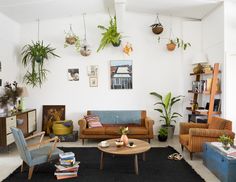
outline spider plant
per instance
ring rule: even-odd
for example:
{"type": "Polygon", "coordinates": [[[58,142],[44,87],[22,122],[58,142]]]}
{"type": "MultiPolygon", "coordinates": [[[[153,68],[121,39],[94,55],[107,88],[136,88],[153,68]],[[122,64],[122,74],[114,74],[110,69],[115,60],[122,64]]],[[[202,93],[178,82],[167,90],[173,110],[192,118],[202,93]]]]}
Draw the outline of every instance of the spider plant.
{"type": "Polygon", "coordinates": [[[48,70],[44,68],[44,62],[50,58],[48,57],[59,57],[58,55],[54,53],[55,49],[56,48],[51,48],[49,43],[46,47],[43,42],[44,41],[39,42],[41,41],[33,42],[32,40],[32,44],[28,44],[23,47],[21,55],[23,56],[22,59],[22,65],[23,63],[24,67],[31,66],[31,67],[26,73],[24,76],[24,80],[28,85],[32,85],[32,87],[34,87],[41,86],[43,82],[46,78],[48,70]]]}
{"type": "Polygon", "coordinates": [[[112,17],[110,16],[109,26],[107,28],[101,25],[97,25],[99,26],[97,27],[103,31],[102,36],[103,36],[100,42],[99,49],[98,47],[97,52],[101,50],[102,49],[103,49],[109,44],[111,44],[116,47],[120,45],[122,36],[121,35],[118,31],[117,33],[117,27],[116,16],[112,17]]]}

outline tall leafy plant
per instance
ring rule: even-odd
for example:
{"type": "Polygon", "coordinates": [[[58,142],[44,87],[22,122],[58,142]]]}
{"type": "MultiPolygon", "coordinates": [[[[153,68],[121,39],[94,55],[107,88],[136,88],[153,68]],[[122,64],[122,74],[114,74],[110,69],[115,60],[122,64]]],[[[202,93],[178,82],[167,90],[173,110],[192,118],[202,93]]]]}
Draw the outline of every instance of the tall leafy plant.
{"type": "Polygon", "coordinates": [[[25,67],[30,66],[30,68],[26,73],[24,76],[24,80],[26,83],[27,84],[32,86],[33,87],[41,86],[44,81],[45,81],[47,74],[48,70],[44,68],[45,59],[46,60],[47,60],[51,57],[59,57],[58,55],[54,53],[55,49],[56,48],[51,48],[49,44],[45,46],[42,40],[40,43],[40,41],[34,42],[32,40],[32,44],[28,44],[23,47],[21,55],[22,55],[22,63],[25,67]]]}
{"type": "Polygon", "coordinates": [[[100,51],[100,50],[105,48],[108,44],[112,44],[114,46],[118,46],[120,45],[122,36],[121,35],[118,31],[117,33],[117,25],[116,16],[112,17],[110,16],[109,26],[106,28],[105,26],[99,25],[98,24],[98,28],[102,30],[103,31],[105,31],[102,34],[102,38],[100,42],[99,49],[98,47],[97,52],[100,51]]]}
{"type": "Polygon", "coordinates": [[[156,97],[159,101],[154,104],[158,106],[159,107],[153,110],[155,110],[159,112],[162,119],[159,121],[164,121],[166,126],[170,126],[171,124],[171,122],[176,122],[176,120],[178,117],[182,117],[182,115],[176,112],[173,112],[172,109],[173,105],[180,101],[183,96],[179,95],[180,96],[172,97],[172,95],[170,91],[165,97],[155,92],[151,92],[150,94],[156,97]]]}

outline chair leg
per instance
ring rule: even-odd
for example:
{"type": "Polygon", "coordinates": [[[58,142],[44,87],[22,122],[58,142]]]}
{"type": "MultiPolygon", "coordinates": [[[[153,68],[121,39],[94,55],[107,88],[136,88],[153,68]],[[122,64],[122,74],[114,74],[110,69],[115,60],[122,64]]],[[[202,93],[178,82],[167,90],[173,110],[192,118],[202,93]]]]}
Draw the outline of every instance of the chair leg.
{"type": "Polygon", "coordinates": [[[31,166],[29,169],[28,176],[28,180],[31,180],[34,168],[34,166],[31,166]]]}
{"type": "Polygon", "coordinates": [[[21,174],[23,172],[24,168],[24,161],[22,161],[21,170],[21,174]]]}
{"type": "Polygon", "coordinates": [[[190,152],[190,160],[192,160],[193,156],[193,152],[190,152]]]}
{"type": "Polygon", "coordinates": [[[184,147],[185,146],[181,145],[182,152],[184,149],[184,147]]]}
{"type": "Polygon", "coordinates": [[[150,141],[152,140],[148,139],[148,143],[150,143],[150,141]]]}
{"type": "Polygon", "coordinates": [[[82,145],[84,145],[84,139],[82,139],[82,145]]]}

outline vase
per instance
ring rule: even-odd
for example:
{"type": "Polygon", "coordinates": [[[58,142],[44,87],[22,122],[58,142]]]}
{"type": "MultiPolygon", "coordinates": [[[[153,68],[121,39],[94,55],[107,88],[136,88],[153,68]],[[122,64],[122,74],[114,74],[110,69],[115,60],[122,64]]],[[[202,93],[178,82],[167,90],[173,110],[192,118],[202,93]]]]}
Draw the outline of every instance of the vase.
{"type": "Polygon", "coordinates": [[[127,135],[121,135],[121,136],[120,140],[124,142],[124,145],[128,145],[128,139],[127,135]]]}

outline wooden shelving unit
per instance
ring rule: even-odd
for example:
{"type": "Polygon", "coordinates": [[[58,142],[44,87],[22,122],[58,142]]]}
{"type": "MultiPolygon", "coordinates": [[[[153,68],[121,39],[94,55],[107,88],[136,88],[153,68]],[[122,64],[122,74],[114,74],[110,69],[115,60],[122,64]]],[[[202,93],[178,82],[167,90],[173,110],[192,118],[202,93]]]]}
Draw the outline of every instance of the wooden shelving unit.
{"type": "Polygon", "coordinates": [[[192,108],[190,107],[185,108],[193,114],[207,115],[208,121],[208,123],[210,123],[212,119],[212,115],[220,115],[221,113],[221,111],[214,111],[214,107],[215,95],[220,94],[221,94],[221,91],[217,91],[217,84],[218,74],[222,72],[219,69],[219,63],[216,63],[215,62],[213,71],[205,73],[190,73],[190,76],[196,76],[195,81],[200,81],[201,77],[204,75],[212,75],[212,83],[211,87],[209,91],[197,92],[193,90],[188,90],[188,93],[192,93],[193,95],[193,102],[197,103],[199,94],[208,95],[209,97],[209,108],[210,109],[206,110],[202,107],[200,107],[196,110],[192,110],[192,108]]]}

